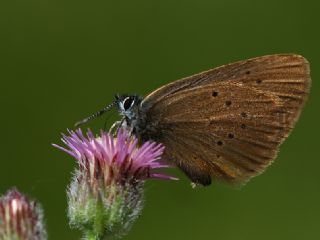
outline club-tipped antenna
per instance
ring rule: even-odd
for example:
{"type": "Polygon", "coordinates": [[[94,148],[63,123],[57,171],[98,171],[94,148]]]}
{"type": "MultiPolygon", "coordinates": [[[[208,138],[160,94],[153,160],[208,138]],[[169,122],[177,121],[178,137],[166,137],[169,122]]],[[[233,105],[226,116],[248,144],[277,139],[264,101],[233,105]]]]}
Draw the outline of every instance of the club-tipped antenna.
{"type": "Polygon", "coordinates": [[[78,127],[88,122],[93,119],[98,117],[102,115],[106,112],[108,111],[115,105],[116,101],[113,101],[113,102],[97,112],[86,118],[76,123],[75,122],[75,127],[78,127]]]}

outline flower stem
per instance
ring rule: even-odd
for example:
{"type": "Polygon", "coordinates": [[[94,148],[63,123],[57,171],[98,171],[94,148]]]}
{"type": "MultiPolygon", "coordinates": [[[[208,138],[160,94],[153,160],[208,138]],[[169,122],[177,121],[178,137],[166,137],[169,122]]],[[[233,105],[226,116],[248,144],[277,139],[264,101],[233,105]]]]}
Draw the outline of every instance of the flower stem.
{"type": "Polygon", "coordinates": [[[97,201],[96,205],[94,221],[92,227],[86,231],[85,235],[85,239],[88,240],[99,240],[104,239],[104,235],[105,235],[104,231],[104,227],[103,222],[104,224],[103,213],[103,204],[101,199],[99,198],[97,201]]]}
{"type": "Polygon", "coordinates": [[[95,235],[100,237],[99,238],[103,239],[104,231],[104,222],[103,215],[104,209],[102,201],[100,197],[99,197],[98,201],[96,205],[96,214],[93,227],[94,229],[93,231],[97,234],[95,235]]]}
{"type": "Polygon", "coordinates": [[[87,231],[85,234],[85,238],[83,239],[88,240],[99,240],[92,231],[87,231]]]}

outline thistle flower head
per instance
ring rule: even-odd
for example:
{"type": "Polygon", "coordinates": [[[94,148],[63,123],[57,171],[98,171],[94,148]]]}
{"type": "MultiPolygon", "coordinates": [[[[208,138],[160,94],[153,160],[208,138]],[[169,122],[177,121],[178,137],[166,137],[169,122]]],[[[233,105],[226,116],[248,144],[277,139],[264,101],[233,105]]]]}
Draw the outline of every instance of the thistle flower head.
{"type": "Polygon", "coordinates": [[[46,239],[46,232],[44,228],[42,210],[38,204],[33,201],[29,201],[27,197],[26,197],[20,193],[15,189],[14,189],[7,192],[7,194],[0,198],[0,239],[5,240],[42,240],[46,239]]]}
{"type": "Polygon", "coordinates": [[[143,185],[145,180],[149,178],[164,179],[176,179],[163,174],[153,172],[156,169],[163,168],[168,166],[158,162],[164,150],[163,146],[154,142],[146,142],[139,147],[137,138],[129,137],[124,130],[119,130],[115,138],[108,133],[101,131],[100,136],[95,137],[89,129],[85,136],[79,128],[77,131],[69,131],[69,135],[63,135],[62,140],[66,147],[54,146],[66,152],[70,155],[77,159],[79,167],[76,172],[68,191],[69,203],[69,218],[72,225],[85,230],[87,234],[93,235],[96,237],[123,235],[130,227],[141,211],[143,204],[143,185]]]}

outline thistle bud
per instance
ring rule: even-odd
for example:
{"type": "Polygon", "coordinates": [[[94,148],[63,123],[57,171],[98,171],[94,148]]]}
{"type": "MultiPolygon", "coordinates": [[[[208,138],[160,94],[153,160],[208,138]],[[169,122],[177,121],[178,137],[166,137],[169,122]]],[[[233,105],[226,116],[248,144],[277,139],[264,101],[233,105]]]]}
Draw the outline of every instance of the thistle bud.
{"type": "Polygon", "coordinates": [[[58,148],[68,153],[76,159],[79,167],[75,172],[72,182],[68,190],[69,208],[68,212],[71,225],[84,230],[87,239],[103,239],[107,237],[111,237],[125,235],[140,214],[143,207],[143,188],[145,180],[150,178],[165,179],[176,179],[169,176],[152,172],[155,169],[169,167],[159,162],[159,160],[164,150],[163,145],[152,142],[146,142],[139,148],[137,138],[128,136],[123,130],[119,130],[116,138],[101,130],[100,136],[94,137],[90,129],[85,137],[80,129],[75,132],[69,130],[69,136],[63,135],[62,140],[67,147],[65,148],[55,145],[58,148]]]}
{"type": "Polygon", "coordinates": [[[26,197],[20,193],[15,189],[8,191],[5,195],[0,198],[0,240],[43,240],[47,239],[45,230],[43,222],[43,216],[41,207],[35,201],[31,201],[26,197]]]}

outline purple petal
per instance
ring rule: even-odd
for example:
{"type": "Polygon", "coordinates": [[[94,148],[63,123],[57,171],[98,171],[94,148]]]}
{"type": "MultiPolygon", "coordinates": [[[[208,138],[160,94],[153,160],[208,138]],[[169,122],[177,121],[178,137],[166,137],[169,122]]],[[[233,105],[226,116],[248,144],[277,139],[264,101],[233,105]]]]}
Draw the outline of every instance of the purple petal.
{"type": "MultiPolygon", "coordinates": [[[[166,168],[170,166],[159,161],[164,151],[164,147],[162,144],[150,141],[146,142],[140,147],[138,147],[138,139],[127,134],[127,132],[122,129],[119,130],[115,139],[111,134],[100,130],[100,136],[95,137],[89,128],[85,134],[79,129],[73,131],[68,129],[68,135],[62,134],[62,141],[66,146],[65,148],[55,144],[53,146],[65,152],[78,160],[80,166],[80,170],[85,171],[89,171],[89,174],[93,174],[88,168],[88,166],[94,166],[100,168],[105,168],[97,171],[103,173],[108,174],[109,170],[113,168],[115,179],[119,179],[135,177],[142,179],[150,178],[174,180],[177,180],[177,178],[158,173],[149,173],[153,169],[166,168]]],[[[105,178],[109,178],[107,175],[105,178]]],[[[91,175],[89,176],[96,177],[91,175]]]]}

